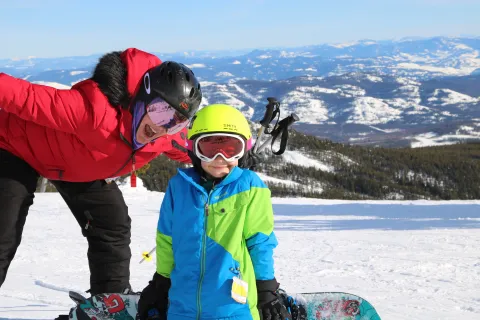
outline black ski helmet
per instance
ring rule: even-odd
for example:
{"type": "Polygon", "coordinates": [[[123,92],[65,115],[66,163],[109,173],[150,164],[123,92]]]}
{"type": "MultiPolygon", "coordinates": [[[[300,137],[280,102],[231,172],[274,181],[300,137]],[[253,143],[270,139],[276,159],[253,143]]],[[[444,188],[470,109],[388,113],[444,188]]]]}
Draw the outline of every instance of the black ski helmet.
{"type": "MultiPolygon", "coordinates": [[[[202,98],[202,93],[199,81],[197,79],[192,71],[188,67],[183,64],[172,61],[165,61],[158,66],[150,70],[148,74],[150,85],[149,89],[156,93],[173,107],[187,118],[189,119],[193,117],[200,105],[202,98]]],[[[148,80],[144,76],[144,81],[148,80]]]]}

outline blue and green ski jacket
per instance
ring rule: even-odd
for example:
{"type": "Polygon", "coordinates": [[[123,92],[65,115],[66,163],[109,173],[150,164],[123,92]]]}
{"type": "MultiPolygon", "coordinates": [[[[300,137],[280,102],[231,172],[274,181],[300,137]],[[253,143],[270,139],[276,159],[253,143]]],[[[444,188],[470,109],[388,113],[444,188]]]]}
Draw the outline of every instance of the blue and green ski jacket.
{"type": "Polygon", "coordinates": [[[273,212],[269,189],[255,172],[234,167],[230,173],[208,193],[199,183],[200,177],[194,168],[181,169],[169,182],[160,211],[156,242],[157,273],[172,280],[169,295],[168,319],[253,319],[258,320],[256,280],[269,280],[274,278],[273,249],[278,245],[273,230],[273,212]],[[248,283],[248,291],[247,304],[238,303],[231,296],[232,280],[235,275],[248,283]]]}

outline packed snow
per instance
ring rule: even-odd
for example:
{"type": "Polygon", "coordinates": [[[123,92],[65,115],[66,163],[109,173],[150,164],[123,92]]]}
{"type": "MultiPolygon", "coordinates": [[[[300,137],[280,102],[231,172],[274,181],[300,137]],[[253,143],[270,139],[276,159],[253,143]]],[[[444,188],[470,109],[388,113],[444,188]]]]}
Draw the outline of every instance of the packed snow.
{"type": "Polygon", "coordinates": [[[70,74],[71,75],[73,76],[81,74],[89,73],[89,71],[71,71],[70,74]]]}
{"type": "MultiPolygon", "coordinates": [[[[203,100],[208,99],[206,100],[213,101],[222,101],[222,103],[228,104],[240,109],[245,106],[245,103],[239,99],[238,95],[242,95],[243,93],[235,89],[236,84],[234,82],[230,84],[221,84],[209,82],[207,86],[203,86],[204,82],[201,82],[203,93],[204,91],[204,96],[203,100]],[[232,87],[238,92],[232,92],[232,87]]],[[[252,116],[244,113],[248,118],[252,116]]],[[[204,105],[206,101],[202,101],[202,105],[204,105]]]]}
{"type": "Polygon", "coordinates": [[[333,94],[337,94],[341,92],[341,91],[339,88],[335,89],[325,88],[318,86],[310,86],[312,87],[306,86],[300,86],[295,89],[298,91],[304,93],[320,93],[333,94]]]}
{"type": "Polygon", "coordinates": [[[329,46],[334,47],[340,49],[342,49],[348,47],[354,46],[358,44],[358,41],[353,41],[351,42],[339,43],[329,44],[329,46]]]}
{"type": "Polygon", "coordinates": [[[215,75],[217,77],[234,77],[234,75],[232,73],[228,72],[220,72],[215,75]]]}
{"type": "MultiPolygon", "coordinates": [[[[428,98],[428,101],[441,103],[440,104],[443,106],[455,104],[474,104],[480,102],[480,98],[475,98],[468,95],[464,94],[448,89],[435,89],[435,90],[431,97],[428,98]]],[[[459,106],[462,107],[462,105],[459,106]]]]}
{"type": "Polygon", "coordinates": [[[470,140],[475,141],[479,139],[480,135],[480,130],[476,131],[475,132],[475,128],[461,127],[454,132],[455,133],[440,135],[434,132],[429,132],[421,134],[412,137],[408,137],[413,141],[410,144],[412,148],[426,147],[431,146],[451,145],[454,144],[459,143],[459,141],[468,141],[470,140]]]}
{"type": "Polygon", "coordinates": [[[252,100],[253,102],[258,103],[260,102],[260,99],[252,95],[235,83],[233,83],[232,82],[231,87],[235,89],[245,97],[248,99],[252,100]]]}
{"type": "Polygon", "coordinates": [[[396,68],[405,69],[412,69],[416,70],[423,71],[438,73],[442,75],[456,76],[467,75],[471,73],[476,67],[465,67],[461,68],[447,67],[439,67],[431,65],[422,65],[414,63],[408,62],[403,62],[396,65],[396,68]]]}
{"type": "Polygon", "coordinates": [[[365,96],[366,92],[365,90],[357,86],[347,84],[343,84],[341,85],[337,85],[333,87],[339,88],[343,91],[339,94],[342,96],[347,97],[360,97],[365,96]]]}
{"type": "Polygon", "coordinates": [[[258,59],[266,59],[273,58],[271,57],[273,56],[269,55],[264,54],[264,55],[257,56],[258,59]]]}
{"type": "Polygon", "coordinates": [[[307,167],[313,167],[320,170],[328,172],[332,172],[334,171],[334,167],[328,164],[326,164],[314,159],[312,159],[299,152],[295,151],[290,151],[286,150],[282,155],[283,160],[286,162],[307,167]]]}
{"type": "Polygon", "coordinates": [[[301,119],[298,121],[305,123],[317,123],[329,120],[329,112],[328,107],[324,101],[315,98],[313,93],[309,91],[294,90],[287,93],[282,99],[282,103],[285,107],[285,114],[294,113],[301,119]]]}
{"type": "MultiPolygon", "coordinates": [[[[480,311],[478,290],[480,280],[480,201],[349,201],[293,198],[274,198],[275,230],[280,244],[275,252],[276,277],[287,292],[344,291],[360,295],[373,304],[383,320],[440,319],[476,320],[480,311]]],[[[22,243],[10,268],[6,281],[0,291],[0,319],[52,319],[59,314],[66,314],[73,303],[68,297],[67,290],[74,290],[84,294],[88,287],[89,272],[86,256],[87,245],[79,227],[58,193],[37,194],[28,218],[22,243]]],[[[140,290],[147,284],[155,269],[155,261],[139,264],[142,253],[154,248],[156,224],[163,193],[148,191],[138,180],[138,188],[132,188],[126,183],[121,186],[132,218],[132,242],[131,281],[135,290],[140,290]]]]}
{"type": "Polygon", "coordinates": [[[347,123],[370,124],[376,124],[385,123],[399,118],[402,111],[391,107],[380,99],[375,98],[371,97],[357,97],[352,103],[352,115],[348,117],[347,123]]]}
{"type": "Polygon", "coordinates": [[[366,77],[369,81],[374,82],[383,82],[383,79],[380,77],[368,74],[366,74],[366,77]]]}
{"type": "Polygon", "coordinates": [[[196,63],[192,64],[186,66],[191,69],[200,68],[206,68],[206,65],[202,63],[196,63]]]}
{"type": "Polygon", "coordinates": [[[416,85],[410,85],[404,85],[400,87],[396,90],[394,92],[398,94],[399,97],[403,98],[408,102],[411,104],[418,104],[421,102],[420,91],[420,86],[416,85]]]}
{"type": "Polygon", "coordinates": [[[409,85],[420,86],[421,84],[421,83],[411,78],[403,77],[399,77],[395,79],[397,80],[396,81],[401,84],[405,85],[409,85]]]}
{"type": "MultiPolygon", "coordinates": [[[[377,131],[383,132],[386,133],[390,133],[403,131],[400,129],[383,129],[376,127],[372,126],[368,126],[371,128],[377,131]]],[[[365,133],[366,136],[369,133],[365,133]]]]}
{"type": "Polygon", "coordinates": [[[292,187],[292,186],[295,187],[301,188],[302,187],[300,183],[289,180],[272,177],[262,173],[259,173],[260,178],[267,184],[269,183],[278,184],[284,185],[292,187]]]}

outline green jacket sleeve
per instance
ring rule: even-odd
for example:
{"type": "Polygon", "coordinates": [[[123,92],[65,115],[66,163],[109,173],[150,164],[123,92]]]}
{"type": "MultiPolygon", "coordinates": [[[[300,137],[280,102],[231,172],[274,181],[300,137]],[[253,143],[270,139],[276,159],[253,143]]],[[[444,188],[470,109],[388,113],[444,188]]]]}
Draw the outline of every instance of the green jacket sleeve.
{"type": "Polygon", "coordinates": [[[160,214],[157,228],[156,243],[156,257],[157,265],[156,269],[157,273],[165,277],[169,278],[174,265],[174,260],[172,246],[172,221],[174,204],[172,195],[173,191],[170,183],[165,193],[160,210],[160,214]]]}
{"type": "Polygon", "coordinates": [[[274,278],[274,268],[273,251],[278,243],[273,231],[274,223],[273,210],[271,200],[271,194],[268,188],[259,177],[255,174],[250,191],[250,202],[247,209],[247,213],[244,228],[244,236],[253,264],[256,280],[270,280],[274,278]]]}

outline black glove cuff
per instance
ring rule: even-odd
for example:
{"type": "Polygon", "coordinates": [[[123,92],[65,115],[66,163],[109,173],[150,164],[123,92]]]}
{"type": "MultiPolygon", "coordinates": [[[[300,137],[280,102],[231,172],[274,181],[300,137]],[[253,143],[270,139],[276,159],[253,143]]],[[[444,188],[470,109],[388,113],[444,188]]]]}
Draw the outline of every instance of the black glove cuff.
{"type": "Polygon", "coordinates": [[[275,278],[271,279],[273,280],[256,280],[257,291],[259,292],[266,291],[274,292],[278,289],[280,284],[279,284],[275,278]]]}
{"type": "Polygon", "coordinates": [[[152,280],[155,286],[155,287],[158,291],[159,292],[168,294],[168,292],[171,286],[171,282],[170,278],[167,278],[155,272],[155,273],[152,280]]]}
{"type": "Polygon", "coordinates": [[[276,291],[279,287],[279,283],[277,282],[275,278],[271,280],[257,280],[256,283],[257,288],[258,302],[257,301],[258,306],[261,306],[274,300],[278,298],[276,292],[276,291]]]}
{"type": "Polygon", "coordinates": [[[153,277],[149,282],[149,284],[145,287],[141,293],[139,302],[138,303],[138,309],[139,319],[143,320],[148,319],[148,312],[152,309],[156,309],[163,316],[159,319],[165,319],[168,306],[168,292],[170,288],[171,284],[170,279],[155,273],[153,277]]]}

